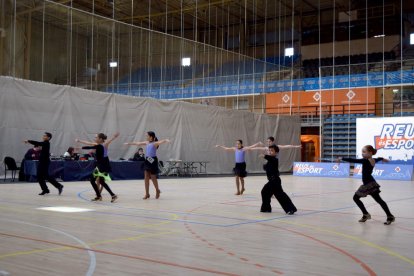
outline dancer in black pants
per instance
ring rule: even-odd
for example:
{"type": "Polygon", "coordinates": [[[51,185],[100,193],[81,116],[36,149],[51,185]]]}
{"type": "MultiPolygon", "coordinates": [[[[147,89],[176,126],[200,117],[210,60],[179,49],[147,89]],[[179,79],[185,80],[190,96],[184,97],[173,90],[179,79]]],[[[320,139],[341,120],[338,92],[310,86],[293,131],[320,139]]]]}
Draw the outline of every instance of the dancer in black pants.
{"type": "MultiPolygon", "coordinates": [[[[107,151],[103,144],[107,138],[106,134],[100,133],[95,136],[95,145],[85,146],[81,149],[95,149],[96,160],[97,164],[95,169],[92,174],[90,178],[90,182],[97,196],[91,201],[102,201],[101,191],[100,190],[97,183],[98,182],[110,193],[111,197],[111,201],[112,203],[118,198],[116,194],[114,194],[106,182],[111,180],[109,174],[111,170],[110,164],[107,151]]],[[[85,142],[77,139],[76,138],[76,142],[84,143],[85,142]]],[[[117,135],[112,140],[119,136],[117,135]]],[[[88,144],[92,144],[89,141],[88,144]]]]}
{"type": "Polygon", "coordinates": [[[50,155],[50,139],[52,138],[52,134],[48,132],[45,132],[42,138],[43,142],[34,141],[32,140],[27,140],[23,142],[31,144],[37,147],[41,147],[41,151],[39,159],[39,163],[37,171],[37,178],[42,191],[39,195],[49,194],[50,192],[46,184],[46,180],[51,183],[54,187],[58,189],[59,196],[61,194],[64,186],[55,180],[56,179],[49,175],[50,155]]]}
{"type": "Polygon", "coordinates": [[[265,184],[261,192],[262,197],[262,201],[261,212],[272,212],[271,203],[271,197],[274,195],[286,213],[292,216],[297,210],[295,206],[287,194],[283,190],[281,183],[280,174],[278,168],[278,161],[277,154],[279,150],[278,146],[274,145],[270,145],[268,148],[268,155],[264,155],[264,157],[268,162],[264,166],[269,182],[265,184]]]}
{"type": "Polygon", "coordinates": [[[375,180],[372,175],[373,169],[376,163],[380,161],[388,162],[388,160],[383,158],[372,158],[378,151],[370,145],[366,145],[362,150],[363,159],[345,158],[338,158],[338,162],[342,160],[343,161],[362,164],[362,179],[363,183],[355,193],[353,199],[354,201],[361,210],[363,215],[359,222],[364,222],[372,218],[370,214],[369,214],[360,198],[365,196],[371,195],[375,201],[379,204],[387,215],[387,220],[383,224],[388,225],[395,221],[395,217],[391,213],[385,201],[379,196],[380,190],[380,186],[375,180]]]}

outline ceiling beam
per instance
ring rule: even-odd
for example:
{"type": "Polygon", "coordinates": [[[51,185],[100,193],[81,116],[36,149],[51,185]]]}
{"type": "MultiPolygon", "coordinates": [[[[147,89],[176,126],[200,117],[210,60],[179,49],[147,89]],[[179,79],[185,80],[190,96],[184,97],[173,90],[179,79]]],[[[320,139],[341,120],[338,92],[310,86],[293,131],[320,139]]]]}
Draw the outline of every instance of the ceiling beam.
{"type": "MultiPolygon", "coordinates": [[[[17,12],[17,16],[19,16],[43,9],[43,4],[41,4],[39,5],[26,10],[22,11],[18,13],[17,12]]],[[[72,0],[62,0],[60,1],[56,1],[56,3],[61,4],[65,4],[71,1],[72,0]]],[[[46,2],[45,3],[46,5],[46,2]]]]}
{"type": "Polygon", "coordinates": [[[318,9],[318,8],[307,0],[301,0],[301,1],[309,6],[314,10],[317,11],[318,9]]]}

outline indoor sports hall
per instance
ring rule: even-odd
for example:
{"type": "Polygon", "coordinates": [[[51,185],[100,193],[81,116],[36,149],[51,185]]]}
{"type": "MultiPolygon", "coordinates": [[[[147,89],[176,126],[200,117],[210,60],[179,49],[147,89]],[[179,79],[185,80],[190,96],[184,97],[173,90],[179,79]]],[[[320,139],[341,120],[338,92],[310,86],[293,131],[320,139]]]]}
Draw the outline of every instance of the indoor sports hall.
{"type": "Polygon", "coordinates": [[[0,275],[359,275],[413,275],[414,268],[414,2],[399,0],[147,0],[0,0],[0,207],[0,275]]]}

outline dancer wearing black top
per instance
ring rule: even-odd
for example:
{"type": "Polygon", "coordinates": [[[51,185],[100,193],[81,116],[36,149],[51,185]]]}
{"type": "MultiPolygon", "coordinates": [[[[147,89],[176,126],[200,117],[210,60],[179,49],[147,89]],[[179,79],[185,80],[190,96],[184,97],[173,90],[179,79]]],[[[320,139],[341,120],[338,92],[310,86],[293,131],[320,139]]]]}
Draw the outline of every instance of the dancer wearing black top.
{"type": "Polygon", "coordinates": [[[279,148],[275,145],[270,145],[268,149],[268,155],[264,155],[264,157],[268,162],[264,166],[268,180],[269,180],[267,184],[265,184],[261,192],[262,197],[262,201],[261,212],[272,212],[271,203],[271,197],[274,195],[286,213],[292,216],[297,210],[295,206],[287,194],[283,190],[281,183],[280,175],[278,167],[278,162],[277,153],[279,152],[279,148]]]}
{"type": "Polygon", "coordinates": [[[375,180],[372,175],[373,169],[376,163],[381,161],[388,162],[388,160],[383,158],[372,158],[372,156],[376,154],[377,150],[372,147],[370,144],[362,148],[362,159],[346,158],[338,158],[338,161],[342,160],[343,161],[362,164],[362,179],[363,183],[355,193],[353,199],[354,201],[361,210],[364,216],[358,222],[364,222],[372,218],[370,214],[369,214],[360,198],[369,195],[371,195],[374,199],[383,209],[387,216],[387,220],[384,224],[388,225],[395,221],[395,217],[391,213],[385,201],[379,196],[380,190],[380,186],[375,180]]]}
{"type": "Polygon", "coordinates": [[[41,151],[39,159],[39,163],[37,171],[37,178],[42,191],[39,195],[44,195],[50,193],[50,192],[46,184],[46,180],[51,183],[54,187],[58,189],[59,195],[61,195],[64,186],[55,180],[56,179],[49,175],[50,155],[50,142],[49,142],[52,137],[52,133],[45,132],[42,138],[44,140],[41,142],[30,140],[23,141],[26,143],[31,144],[37,147],[41,147],[41,151]]]}
{"type": "MultiPolygon", "coordinates": [[[[97,196],[91,201],[101,201],[102,199],[101,192],[98,186],[97,181],[110,193],[111,197],[112,204],[118,197],[112,191],[109,186],[106,182],[111,180],[109,174],[111,171],[110,163],[107,152],[107,148],[104,145],[107,136],[102,133],[98,133],[95,138],[95,145],[85,146],[81,149],[94,149],[96,157],[96,167],[92,174],[90,178],[90,182],[97,196]]],[[[76,142],[80,142],[86,144],[92,144],[94,143],[87,142],[77,139],[76,138],[76,142]]],[[[111,140],[115,139],[118,135],[117,133],[111,140]]]]}

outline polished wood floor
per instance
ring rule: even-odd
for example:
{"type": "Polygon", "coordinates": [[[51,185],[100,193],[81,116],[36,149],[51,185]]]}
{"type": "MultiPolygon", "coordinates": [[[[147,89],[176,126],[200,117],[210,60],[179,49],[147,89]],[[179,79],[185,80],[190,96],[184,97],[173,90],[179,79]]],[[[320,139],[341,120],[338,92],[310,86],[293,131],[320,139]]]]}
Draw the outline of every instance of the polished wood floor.
{"type": "Polygon", "coordinates": [[[265,176],[251,176],[246,178],[246,193],[241,196],[235,196],[235,186],[233,177],[186,178],[160,179],[161,198],[156,201],[153,186],[150,200],[143,200],[143,181],[114,181],[109,184],[119,196],[117,203],[110,203],[109,195],[104,191],[104,201],[97,203],[88,201],[94,196],[88,182],[67,182],[61,197],[52,186],[50,195],[38,196],[39,186],[35,183],[0,184],[0,275],[242,275],[414,275],[414,182],[381,181],[382,196],[398,220],[390,226],[383,225],[385,215],[380,207],[371,198],[363,199],[373,219],[365,223],[358,223],[361,214],[352,200],[353,193],[361,182],[353,179],[301,178],[290,176],[282,176],[283,186],[299,210],[294,216],[285,215],[276,201],[272,199],[273,213],[260,213],[260,191],[265,181],[265,176]]]}

